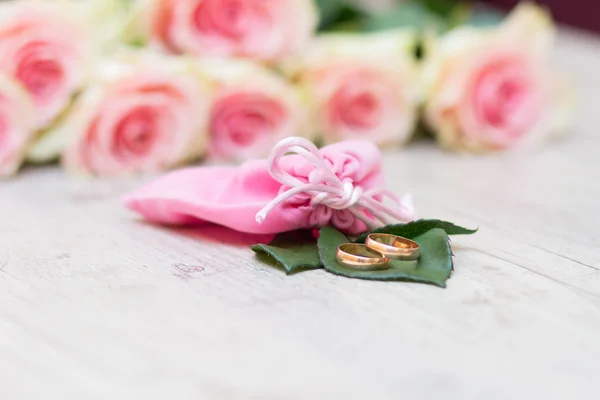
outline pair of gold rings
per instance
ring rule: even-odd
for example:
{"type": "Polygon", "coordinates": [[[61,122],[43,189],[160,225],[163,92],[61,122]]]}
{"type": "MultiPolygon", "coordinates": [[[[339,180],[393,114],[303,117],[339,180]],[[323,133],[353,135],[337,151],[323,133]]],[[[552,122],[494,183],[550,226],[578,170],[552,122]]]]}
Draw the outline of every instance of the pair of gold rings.
{"type": "Polygon", "coordinates": [[[415,261],[419,259],[420,255],[420,247],[416,242],[399,236],[387,234],[370,234],[364,244],[344,244],[339,246],[336,256],[339,262],[354,269],[370,271],[377,270],[384,270],[390,268],[390,260],[411,261],[415,261]]]}

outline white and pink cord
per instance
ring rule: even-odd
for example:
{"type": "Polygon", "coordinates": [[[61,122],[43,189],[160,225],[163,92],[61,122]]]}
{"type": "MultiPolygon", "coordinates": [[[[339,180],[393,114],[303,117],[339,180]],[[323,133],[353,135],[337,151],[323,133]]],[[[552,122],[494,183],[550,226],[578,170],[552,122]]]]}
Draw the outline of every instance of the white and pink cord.
{"type": "MultiPolygon", "coordinates": [[[[334,210],[348,210],[353,216],[361,221],[370,229],[397,222],[407,222],[415,219],[411,198],[407,196],[400,200],[391,192],[382,188],[376,188],[365,191],[348,179],[341,180],[333,171],[316,146],[308,140],[300,137],[291,137],[283,140],[276,145],[269,158],[268,163],[270,175],[277,181],[290,189],[282,193],[262,209],[256,216],[256,220],[259,224],[264,222],[273,209],[294,196],[301,194],[308,194],[311,198],[310,206],[316,207],[322,205],[334,210]],[[280,163],[281,158],[290,153],[294,153],[303,157],[316,168],[310,173],[308,184],[282,170],[280,163]],[[385,197],[392,200],[396,207],[387,207],[382,201],[385,197]]],[[[329,219],[324,216],[313,221],[315,226],[323,226],[328,224],[329,219]]]]}

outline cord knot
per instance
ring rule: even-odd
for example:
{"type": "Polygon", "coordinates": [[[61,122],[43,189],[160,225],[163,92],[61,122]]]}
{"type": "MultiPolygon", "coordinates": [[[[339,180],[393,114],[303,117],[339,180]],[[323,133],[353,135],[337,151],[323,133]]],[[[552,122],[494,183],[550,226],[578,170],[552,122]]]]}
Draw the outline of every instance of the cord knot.
{"type": "Polygon", "coordinates": [[[269,158],[268,163],[269,172],[273,178],[287,188],[268,204],[255,216],[258,223],[263,223],[271,211],[280,204],[297,195],[304,194],[310,197],[310,204],[314,209],[309,218],[310,225],[314,227],[327,225],[333,218],[336,225],[349,226],[357,219],[361,221],[370,229],[399,220],[413,220],[414,216],[411,207],[403,206],[397,198],[390,192],[381,188],[366,191],[349,178],[342,179],[335,174],[330,165],[312,142],[304,138],[292,137],[281,141],[274,148],[269,158]],[[281,165],[281,158],[290,153],[294,153],[302,157],[315,167],[308,177],[308,182],[299,179],[283,169],[281,165]],[[398,207],[392,208],[385,206],[381,200],[385,197],[392,198],[398,207]]]}

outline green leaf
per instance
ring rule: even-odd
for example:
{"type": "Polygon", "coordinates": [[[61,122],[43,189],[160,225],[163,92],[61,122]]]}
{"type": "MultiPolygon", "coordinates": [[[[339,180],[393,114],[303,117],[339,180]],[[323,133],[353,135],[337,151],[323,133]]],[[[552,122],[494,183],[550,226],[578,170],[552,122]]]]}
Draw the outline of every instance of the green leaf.
{"type": "Polygon", "coordinates": [[[288,275],[300,272],[318,269],[322,268],[315,239],[310,232],[304,231],[299,231],[279,235],[270,245],[260,244],[254,245],[250,248],[259,255],[266,255],[276,262],[285,270],[288,275]]]}
{"type": "Polygon", "coordinates": [[[320,22],[321,26],[325,26],[333,23],[341,11],[345,4],[345,0],[315,0],[319,11],[320,18],[320,22]]]}
{"type": "Polygon", "coordinates": [[[348,2],[348,0],[317,0],[316,2],[319,10],[320,20],[319,31],[342,30],[346,27],[349,26],[356,30],[356,26],[360,26],[364,15],[359,9],[348,2]]]}
{"type": "Polygon", "coordinates": [[[422,0],[422,2],[427,9],[431,12],[444,17],[450,17],[457,8],[464,4],[462,0],[422,0]]]}
{"type": "Polygon", "coordinates": [[[390,269],[379,271],[361,271],[350,268],[338,262],[336,256],[337,248],[342,244],[350,242],[347,237],[332,227],[321,228],[318,244],[319,254],[323,265],[327,271],[334,274],[352,278],[382,281],[404,281],[437,285],[443,289],[446,285],[446,281],[450,276],[453,269],[452,254],[447,233],[442,229],[436,228],[413,238],[421,247],[421,257],[417,262],[392,261],[390,269]]]}
{"type": "Polygon", "coordinates": [[[429,231],[436,228],[443,229],[447,235],[467,235],[476,233],[478,229],[474,230],[458,226],[448,221],[436,220],[418,220],[404,224],[400,224],[388,225],[363,234],[358,237],[356,241],[358,243],[364,243],[368,235],[372,233],[383,233],[397,235],[405,238],[412,239],[429,231]]]}
{"type": "Polygon", "coordinates": [[[496,26],[500,24],[504,19],[504,14],[500,12],[493,9],[486,8],[482,9],[479,9],[470,14],[467,19],[463,23],[466,25],[481,28],[486,28],[496,26]]]}
{"type": "Polygon", "coordinates": [[[388,13],[370,18],[365,24],[366,30],[373,31],[390,29],[402,27],[408,27],[420,30],[432,30],[438,32],[442,31],[447,28],[445,21],[439,16],[433,13],[423,4],[419,2],[402,3],[394,10],[388,13]]]}

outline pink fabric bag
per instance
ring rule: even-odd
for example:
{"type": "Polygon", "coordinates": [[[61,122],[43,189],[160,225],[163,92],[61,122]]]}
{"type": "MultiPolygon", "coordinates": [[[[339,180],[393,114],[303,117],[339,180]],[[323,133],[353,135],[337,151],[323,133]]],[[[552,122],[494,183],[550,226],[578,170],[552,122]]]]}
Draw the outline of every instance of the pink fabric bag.
{"type": "Polygon", "coordinates": [[[349,141],[327,146],[319,151],[313,143],[301,138],[290,138],[282,141],[275,148],[269,160],[251,161],[239,166],[211,166],[188,168],[172,172],[129,195],[124,201],[126,206],[150,221],[168,225],[191,225],[208,222],[227,227],[240,232],[259,234],[272,234],[301,229],[306,229],[332,225],[349,234],[358,234],[370,228],[398,221],[407,222],[416,218],[409,202],[402,203],[388,192],[382,189],[384,181],[381,169],[381,155],[377,147],[370,141],[349,141]],[[394,199],[394,208],[386,207],[380,199],[387,197],[394,199]]]}

